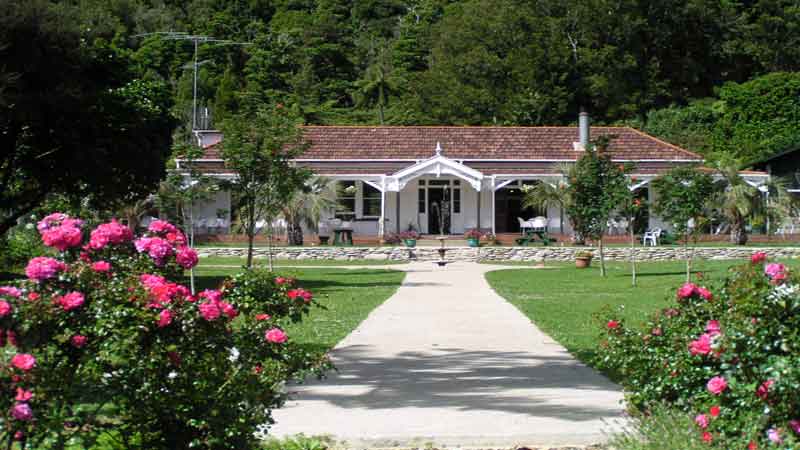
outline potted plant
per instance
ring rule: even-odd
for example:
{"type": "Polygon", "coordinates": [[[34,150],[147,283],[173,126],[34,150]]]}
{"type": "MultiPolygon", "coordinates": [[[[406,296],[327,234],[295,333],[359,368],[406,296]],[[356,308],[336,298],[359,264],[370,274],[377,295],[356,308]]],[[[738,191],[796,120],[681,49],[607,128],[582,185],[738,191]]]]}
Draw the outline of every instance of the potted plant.
{"type": "Polygon", "coordinates": [[[496,235],[495,235],[490,232],[489,232],[485,234],[484,233],[483,238],[489,246],[495,246],[499,245],[499,243],[496,235]]]}
{"type": "Polygon", "coordinates": [[[478,229],[470,229],[463,234],[467,240],[468,245],[471,247],[479,247],[480,243],[480,239],[482,235],[478,229]]]}
{"type": "Polygon", "coordinates": [[[415,248],[417,239],[419,239],[419,235],[416,231],[412,230],[408,230],[400,233],[399,237],[404,243],[408,248],[415,248]]]}
{"type": "Polygon", "coordinates": [[[587,268],[590,266],[593,255],[590,251],[580,251],[575,254],[575,264],[577,268],[587,268]]]}

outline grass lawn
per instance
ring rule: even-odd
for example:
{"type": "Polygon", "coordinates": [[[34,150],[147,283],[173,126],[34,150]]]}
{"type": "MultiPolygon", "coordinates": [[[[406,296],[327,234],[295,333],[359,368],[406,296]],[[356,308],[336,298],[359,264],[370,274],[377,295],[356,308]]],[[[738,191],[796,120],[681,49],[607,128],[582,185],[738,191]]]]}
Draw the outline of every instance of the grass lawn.
{"type": "MultiPolygon", "coordinates": [[[[595,266],[595,260],[591,269],[577,269],[571,266],[553,264],[553,269],[528,270],[522,269],[493,271],[486,275],[491,286],[503,297],[514,305],[544,331],[563,345],[578,358],[587,363],[591,360],[601,329],[594,315],[607,305],[615,310],[621,306],[625,307],[618,315],[632,325],[644,322],[649,314],[668,305],[674,297],[676,289],[685,281],[685,263],[681,261],[638,263],[638,287],[631,287],[630,264],[623,262],[608,262],[608,277],[603,280],[595,266]]],[[[694,261],[694,269],[702,273],[703,280],[697,283],[710,284],[713,280],[723,278],[727,268],[743,261],[694,261]]],[[[786,265],[798,265],[795,260],[786,265]]]]}
{"type": "MultiPolygon", "coordinates": [[[[366,260],[368,259],[342,261],[336,260],[294,260],[276,259],[273,263],[277,266],[318,266],[322,267],[329,266],[345,266],[368,265],[380,266],[402,264],[407,261],[380,260],[366,260]]],[[[243,266],[246,262],[246,258],[232,257],[201,257],[199,263],[199,267],[214,265],[219,265],[239,267],[243,266]]],[[[257,265],[266,267],[268,260],[264,257],[256,257],[253,262],[257,265]]]]}
{"type": "MultiPolygon", "coordinates": [[[[311,269],[280,269],[275,274],[296,277],[300,286],[312,291],[323,308],[316,308],[299,324],[285,324],[284,329],[294,342],[307,346],[308,350],[322,353],[327,352],[363,321],[372,310],[390,297],[397,289],[405,276],[405,272],[383,269],[348,269],[315,268],[311,269]]],[[[223,279],[239,270],[234,268],[205,269],[201,267],[196,270],[198,289],[217,287],[223,279]]]]}

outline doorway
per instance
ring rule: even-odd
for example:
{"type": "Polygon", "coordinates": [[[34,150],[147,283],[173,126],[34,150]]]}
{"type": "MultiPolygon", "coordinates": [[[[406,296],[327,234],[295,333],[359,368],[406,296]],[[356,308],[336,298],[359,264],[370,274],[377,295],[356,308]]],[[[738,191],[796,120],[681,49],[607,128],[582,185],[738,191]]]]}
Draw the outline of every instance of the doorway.
{"type": "Polygon", "coordinates": [[[428,232],[432,234],[450,234],[451,226],[451,213],[450,190],[449,186],[438,187],[428,186],[428,232]]]}

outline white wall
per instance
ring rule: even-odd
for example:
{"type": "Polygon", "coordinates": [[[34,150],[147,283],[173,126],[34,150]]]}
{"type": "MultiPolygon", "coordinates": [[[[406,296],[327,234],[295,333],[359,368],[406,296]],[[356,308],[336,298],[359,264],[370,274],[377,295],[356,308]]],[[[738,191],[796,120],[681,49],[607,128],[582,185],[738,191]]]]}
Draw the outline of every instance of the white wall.
{"type": "MultiPolygon", "coordinates": [[[[229,191],[225,190],[220,190],[213,195],[210,200],[203,202],[197,202],[193,208],[193,214],[196,226],[201,228],[201,233],[205,227],[199,227],[202,223],[201,220],[210,221],[215,221],[218,217],[218,210],[225,210],[222,216],[225,225],[222,230],[223,233],[228,233],[230,229],[231,219],[231,196],[229,191]]],[[[218,230],[215,226],[214,228],[218,230]]]]}

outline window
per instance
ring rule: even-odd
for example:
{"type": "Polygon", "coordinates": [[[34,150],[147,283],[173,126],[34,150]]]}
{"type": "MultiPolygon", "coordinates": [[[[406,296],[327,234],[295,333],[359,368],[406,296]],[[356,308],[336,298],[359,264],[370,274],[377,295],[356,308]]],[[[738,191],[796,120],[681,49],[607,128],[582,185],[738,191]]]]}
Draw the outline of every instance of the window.
{"type": "Polygon", "coordinates": [[[421,215],[426,213],[426,190],[424,189],[419,189],[418,192],[418,211],[421,215]]]}
{"type": "Polygon", "coordinates": [[[460,192],[462,191],[458,188],[454,188],[453,191],[453,213],[456,214],[460,214],[461,212],[461,197],[460,192]]]}
{"type": "Polygon", "coordinates": [[[428,184],[431,186],[448,186],[450,183],[450,181],[448,180],[430,180],[428,184]]]}
{"type": "Polygon", "coordinates": [[[382,197],[380,191],[374,187],[366,183],[362,183],[362,216],[367,217],[379,217],[381,214],[381,201],[382,197]]]}
{"type": "Polygon", "coordinates": [[[419,180],[419,185],[421,186],[425,186],[426,184],[426,180],[422,179],[423,180],[419,180]]]}
{"type": "Polygon", "coordinates": [[[456,186],[460,186],[460,180],[455,180],[454,179],[453,184],[456,186]]]}
{"type": "Polygon", "coordinates": [[[337,183],[336,191],[337,195],[335,212],[334,217],[345,220],[352,220],[355,216],[356,194],[357,189],[355,181],[341,181],[337,183]]]}

